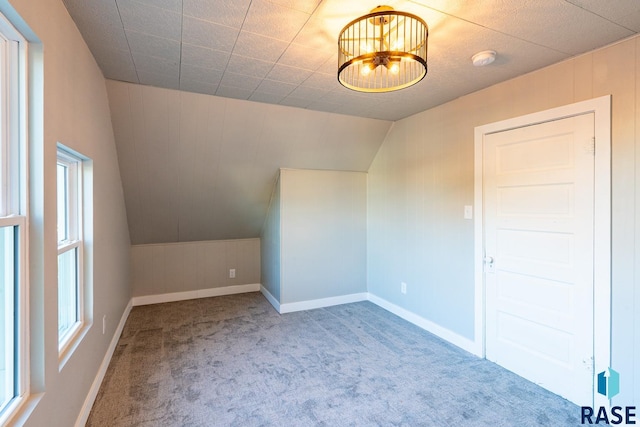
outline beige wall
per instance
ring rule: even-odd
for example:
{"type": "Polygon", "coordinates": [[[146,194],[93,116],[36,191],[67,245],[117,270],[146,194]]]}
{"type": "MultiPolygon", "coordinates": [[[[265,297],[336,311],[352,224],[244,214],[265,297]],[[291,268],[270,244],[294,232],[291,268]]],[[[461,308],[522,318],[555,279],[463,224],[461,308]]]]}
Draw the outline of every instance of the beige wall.
{"type": "Polygon", "coordinates": [[[639,129],[640,119],[640,38],[636,37],[614,45],[549,67],[469,95],[395,123],[369,170],[368,213],[368,263],[369,291],[425,318],[463,337],[473,339],[474,306],[473,255],[473,221],[463,220],[463,205],[473,205],[474,127],[501,120],[605,95],[612,94],[612,324],[612,367],[621,373],[621,392],[614,404],[632,404],[640,399],[640,287],[636,276],[640,271],[640,219],[640,189],[636,175],[640,170],[639,129]],[[408,293],[404,296],[399,293],[400,280],[408,283],[408,293]]]}
{"type": "Polygon", "coordinates": [[[266,216],[272,187],[280,167],[366,171],[384,138],[391,122],[187,92],[107,80],[107,86],[126,203],[132,244],[143,244],[250,238],[259,237],[266,216]]]}
{"type": "MultiPolygon", "coordinates": [[[[33,411],[26,420],[27,426],[71,426],[75,422],[131,295],[129,280],[129,237],[123,196],[104,78],[61,1],[57,0],[11,0],[13,7],[43,44],[33,46],[31,68],[35,84],[32,88],[30,144],[30,237],[29,258],[30,288],[31,386],[33,394],[42,393],[33,411]],[[59,142],[93,159],[93,238],[87,241],[87,254],[93,254],[93,279],[89,295],[91,320],[96,320],[63,368],[59,369],[57,330],[57,247],[56,224],[56,146],[59,142]],[[102,316],[107,317],[106,334],[102,333],[102,316]]],[[[5,1],[1,1],[0,9],[11,16],[12,7],[5,1]]]]}
{"type": "Polygon", "coordinates": [[[276,301],[271,301],[280,312],[296,311],[305,309],[327,298],[340,298],[366,292],[366,173],[360,172],[323,170],[281,169],[273,193],[269,210],[261,236],[262,285],[276,301]]]}
{"type": "Polygon", "coordinates": [[[281,259],[280,274],[281,279],[280,304],[287,304],[348,295],[366,292],[366,173],[361,172],[282,169],[280,173],[280,243],[281,259]]]}
{"type": "Polygon", "coordinates": [[[200,290],[220,287],[260,283],[260,239],[248,239],[161,244],[137,245],[131,246],[133,296],[147,296],[200,290]],[[229,278],[229,269],[236,269],[236,278],[229,278]]]}
{"type": "Polygon", "coordinates": [[[277,301],[281,300],[281,216],[280,211],[281,207],[280,186],[279,176],[275,183],[265,221],[263,227],[260,240],[261,244],[261,284],[277,301]]]}

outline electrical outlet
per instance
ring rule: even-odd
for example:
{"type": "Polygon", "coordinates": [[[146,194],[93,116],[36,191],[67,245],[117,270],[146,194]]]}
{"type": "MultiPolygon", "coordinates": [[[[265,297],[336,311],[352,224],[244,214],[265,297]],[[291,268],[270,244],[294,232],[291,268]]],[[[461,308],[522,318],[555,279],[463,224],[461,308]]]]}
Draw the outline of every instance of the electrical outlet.
{"type": "Polygon", "coordinates": [[[401,292],[402,294],[406,294],[407,292],[407,284],[405,282],[401,282],[401,292]]]}
{"type": "Polygon", "coordinates": [[[232,279],[236,277],[236,269],[230,269],[229,272],[229,278],[233,278],[232,279]]]}
{"type": "Polygon", "coordinates": [[[107,316],[105,315],[103,315],[102,330],[103,336],[106,332],[106,320],[107,316]]]}

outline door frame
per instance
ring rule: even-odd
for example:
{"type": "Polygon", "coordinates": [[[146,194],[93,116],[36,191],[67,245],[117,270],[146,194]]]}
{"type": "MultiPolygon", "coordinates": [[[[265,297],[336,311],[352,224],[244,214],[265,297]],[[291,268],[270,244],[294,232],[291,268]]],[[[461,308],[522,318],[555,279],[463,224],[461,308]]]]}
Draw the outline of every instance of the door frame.
{"type": "MultiPolygon", "coordinates": [[[[483,187],[483,158],[484,136],[489,134],[594,112],[595,158],[594,183],[594,257],[598,262],[594,264],[594,374],[602,371],[610,366],[611,350],[611,95],[600,97],[522,116],[475,127],[474,142],[474,200],[475,208],[474,231],[474,274],[475,288],[474,353],[481,357],[486,358],[486,299],[483,267],[484,249],[483,187]]],[[[608,399],[594,392],[594,406],[608,406],[608,399]]]]}

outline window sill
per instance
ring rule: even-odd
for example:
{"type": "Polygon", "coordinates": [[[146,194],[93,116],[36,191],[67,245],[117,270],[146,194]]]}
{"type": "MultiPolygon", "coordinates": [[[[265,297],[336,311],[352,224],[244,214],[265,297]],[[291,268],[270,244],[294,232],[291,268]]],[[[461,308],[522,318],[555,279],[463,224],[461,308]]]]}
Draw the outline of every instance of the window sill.
{"type": "Polygon", "coordinates": [[[44,395],[44,393],[39,393],[37,394],[27,395],[17,399],[0,418],[0,425],[24,425],[33,412],[44,395]]]}
{"type": "Polygon", "coordinates": [[[76,349],[81,343],[92,325],[92,323],[85,323],[80,325],[70,338],[66,341],[59,351],[59,371],[61,371],[76,349]]]}

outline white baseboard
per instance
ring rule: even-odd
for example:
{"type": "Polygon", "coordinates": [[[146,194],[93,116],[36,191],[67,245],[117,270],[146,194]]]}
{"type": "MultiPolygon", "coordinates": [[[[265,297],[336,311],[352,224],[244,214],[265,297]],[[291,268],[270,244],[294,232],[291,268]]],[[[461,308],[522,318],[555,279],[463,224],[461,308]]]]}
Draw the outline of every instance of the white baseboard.
{"type": "Polygon", "coordinates": [[[368,300],[368,295],[365,291],[364,293],[359,293],[313,300],[282,304],[280,304],[279,311],[281,314],[299,311],[308,310],[356,302],[368,300]]]}
{"type": "Polygon", "coordinates": [[[482,358],[482,355],[477,352],[478,347],[475,342],[435,323],[407,310],[377,296],[371,293],[360,293],[314,300],[291,303],[280,304],[276,298],[265,288],[262,286],[260,290],[265,297],[274,307],[280,314],[326,307],[368,300],[384,309],[458,347],[482,358]]]}
{"type": "Polygon", "coordinates": [[[260,290],[261,292],[272,306],[273,306],[278,313],[280,313],[280,304],[276,298],[268,291],[268,289],[263,286],[261,286],[260,290]]]}
{"type": "Polygon", "coordinates": [[[256,292],[261,290],[261,284],[247,284],[245,285],[239,285],[213,288],[198,290],[172,293],[132,297],[133,306],[137,306],[163,303],[202,298],[229,295],[241,293],[256,292]]]}
{"type": "Polygon", "coordinates": [[[109,346],[98,371],[83,405],[74,427],[84,427],[88,419],[90,412],[98,393],[116,347],[125,325],[127,319],[132,308],[132,300],[130,300],[125,309],[122,315],[119,323],[112,338],[109,346]]]}
{"type": "Polygon", "coordinates": [[[441,338],[446,341],[463,349],[477,356],[482,357],[477,351],[478,347],[475,342],[435,323],[407,310],[396,305],[373,294],[369,293],[368,300],[386,310],[419,327],[441,338]]]}

